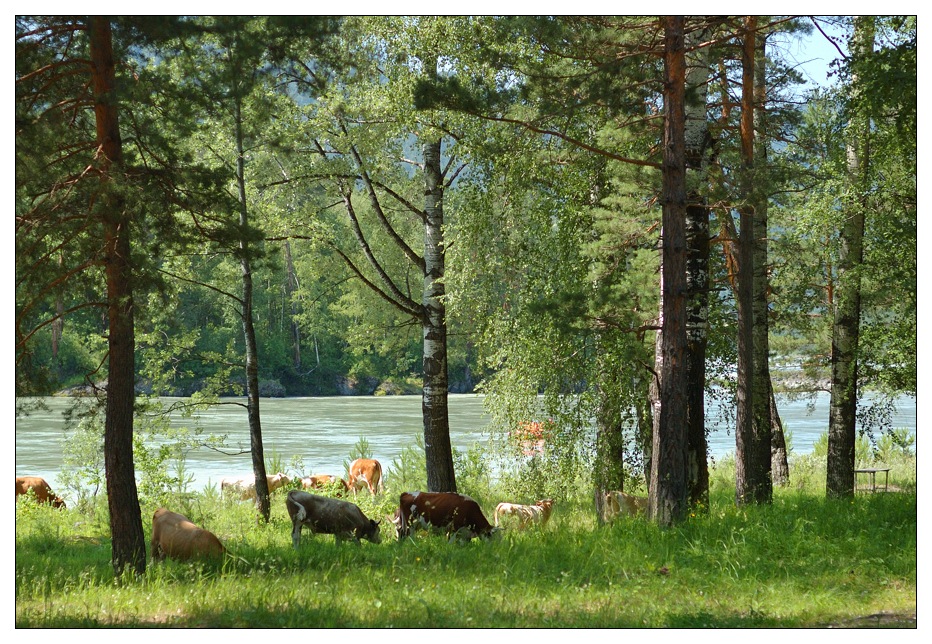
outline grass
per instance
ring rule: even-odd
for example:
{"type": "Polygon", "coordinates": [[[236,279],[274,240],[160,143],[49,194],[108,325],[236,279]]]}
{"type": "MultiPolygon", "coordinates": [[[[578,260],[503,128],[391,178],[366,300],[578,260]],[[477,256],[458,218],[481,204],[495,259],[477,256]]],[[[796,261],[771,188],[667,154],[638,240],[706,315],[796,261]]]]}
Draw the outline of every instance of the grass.
{"type": "MultiPolygon", "coordinates": [[[[335,544],[332,537],[303,535],[300,549],[293,549],[283,495],[274,495],[271,523],[259,524],[249,503],[222,502],[209,493],[184,501],[190,518],[215,532],[231,552],[221,563],[150,563],[142,577],[113,580],[105,511],[97,507],[59,511],[22,501],[16,505],[16,627],[97,627],[510,628],[654,628],[819,627],[833,625],[916,626],[917,546],[917,503],[914,460],[912,474],[891,472],[903,492],[858,495],[848,500],[828,500],[821,494],[793,486],[776,490],[772,506],[736,508],[727,463],[718,465],[712,478],[710,507],[674,528],[664,530],[642,518],[598,527],[590,504],[581,499],[558,500],[550,524],[544,529],[506,533],[499,541],[455,544],[424,533],[398,544],[390,522],[382,520],[383,543],[335,544]]],[[[360,494],[359,504],[370,518],[385,518],[397,501],[397,492],[374,499],[360,494]]],[[[501,498],[479,498],[487,516],[501,498]]],[[[153,510],[142,509],[148,539],[153,510]]]]}

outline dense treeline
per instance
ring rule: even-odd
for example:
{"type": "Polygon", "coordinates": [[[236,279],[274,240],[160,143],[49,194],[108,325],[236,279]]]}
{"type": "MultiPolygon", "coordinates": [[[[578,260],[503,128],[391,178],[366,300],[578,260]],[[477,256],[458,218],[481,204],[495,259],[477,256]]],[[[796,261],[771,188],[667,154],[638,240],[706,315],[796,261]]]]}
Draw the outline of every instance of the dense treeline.
{"type": "MultiPolygon", "coordinates": [[[[730,398],[736,411],[738,503],[768,503],[774,483],[786,482],[786,452],[771,383],[782,367],[803,374],[800,388],[831,387],[830,494],[852,494],[857,394],[870,387],[891,395],[916,392],[916,17],[668,17],[192,17],[130,18],[16,17],[16,384],[18,396],[107,382],[107,455],[131,449],[133,391],[157,395],[246,395],[256,481],[265,481],[259,402],[262,396],[419,393],[423,398],[428,487],[456,490],[446,413],[447,392],[485,391],[498,428],[510,432],[527,420],[547,418],[548,466],[558,470],[592,453],[596,490],[649,487],[653,518],[672,523],[708,496],[705,396],[730,398]],[[785,51],[805,32],[832,26],[840,35],[835,85],[807,94],[785,51]]],[[[134,505],[131,471],[110,477],[108,495],[124,490],[124,505],[134,505]]],[[[138,558],[138,542],[115,548],[114,563],[138,558]]],[[[269,519],[267,492],[259,489],[260,512],[269,519]]]]}

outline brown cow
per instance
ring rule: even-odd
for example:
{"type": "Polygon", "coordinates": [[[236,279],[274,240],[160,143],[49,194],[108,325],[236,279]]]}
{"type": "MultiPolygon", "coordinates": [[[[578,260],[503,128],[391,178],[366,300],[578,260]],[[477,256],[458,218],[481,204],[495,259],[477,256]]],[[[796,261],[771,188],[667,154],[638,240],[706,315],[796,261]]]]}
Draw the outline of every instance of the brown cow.
{"type": "Polygon", "coordinates": [[[633,495],[620,491],[609,491],[604,494],[602,513],[603,511],[603,522],[610,522],[616,517],[621,515],[634,516],[646,512],[648,502],[647,498],[633,495]]]}
{"type": "Polygon", "coordinates": [[[339,489],[343,491],[349,491],[349,486],[345,480],[334,475],[326,474],[317,474],[312,476],[301,478],[302,487],[306,490],[317,489],[325,490],[334,486],[338,487],[337,496],[341,496],[339,489]]]}
{"type": "Polygon", "coordinates": [[[151,545],[152,557],[154,561],[160,561],[167,557],[179,560],[186,560],[194,558],[204,558],[220,556],[226,551],[218,538],[213,533],[197,526],[181,514],[170,511],[164,507],[159,509],[153,514],[151,545]]]}
{"type": "Polygon", "coordinates": [[[523,505],[508,503],[507,502],[499,503],[494,512],[494,523],[497,528],[500,524],[500,518],[507,516],[511,516],[517,519],[516,528],[523,529],[534,523],[538,523],[542,528],[548,521],[552,511],[553,499],[546,499],[544,500],[539,500],[532,505],[523,505]]]}
{"type": "Polygon", "coordinates": [[[36,499],[40,503],[49,503],[55,508],[62,509],[66,509],[66,505],[62,498],[55,495],[48,483],[43,478],[36,476],[24,476],[20,477],[16,477],[16,496],[25,495],[32,490],[36,499]]]}
{"type": "Polygon", "coordinates": [[[357,459],[350,464],[349,471],[348,484],[355,494],[363,487],[367,486],[371,494],[375,494],[382,489],[382,469],[379,461],[372,459],[357,459]]]}
{"type": "Polygon", "coordinates": [[[393,519],[399,541],[413,534],[414,529],[419,527],[445,531],[450,540],[459,537],[469,540],[475,537],[489,538],[497,532],[484,516],[478,503],[470,497],[454,493],[407,492],[400,494],[399,507],[393,519]]]}
{"type": "Polygon", "coordinates": [[[306,524],[313,534],[333,534],[337,543],[345,539],[352,539],[358,544],[362,538],[377,544],[381,542],[379,522],[367,518],[356,505],[347,501],[312,494],[299,490],[290,490],[286,498],[286,507],[293,524],[292,537],[294,548],[298,548],[302,529],[306,524]]]}

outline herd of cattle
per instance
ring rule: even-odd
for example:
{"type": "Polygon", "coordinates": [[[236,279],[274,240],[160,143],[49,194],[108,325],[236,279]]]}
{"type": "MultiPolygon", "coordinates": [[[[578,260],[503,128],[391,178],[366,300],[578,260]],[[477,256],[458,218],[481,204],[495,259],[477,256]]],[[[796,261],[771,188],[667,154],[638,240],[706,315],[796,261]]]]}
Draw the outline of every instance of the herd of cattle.
{"type": "MultiPolygon", "coordinates": [[[[507,526],[517,529],[546,525],[552,512],[553,500],[547,499],[528,505],[503,502],[498,504],[493,515],[494,527],[486,518],[477,502],[468,496],[455,493],[414,491],[401,493],[398,507],[389,519],[393,523],[399,542],[419,529],[446,534],[448,539],[492,538],[507,526]]],[[[344,540],[359,542],[364,539],[377,544],[381,542],[380,521],[368,518],[356,504],[342,499],[310,493],[304,490],[332,489],[339,495],[367,488],[373,496],[382,491],[382,472],[380,463],[373,459],[357,459],[349,467],[349,482],[332,475],[317,475],[301,479],[302,489],[291,489],[284,500],[292,525],[292,542],[295,549],[299,547],[302,528],[306,527],[314,534],[332,534],[338,543],[344,540]]],[[[180,560],[223,555],[225,548],[213,533],[196,525],[183,515],[160,507],[153,515],[151,546],[152,558],[157,561],[167,557],[180,560]]],[[[618,491],[608,491],[602,500],[602,521],[609,522],[619,515],[634,515],[646,511],[646,499],[618,491]]],[[[42,477],[16,477],[16,496],[33,493],[37,501],[64,509],[65,502],[53,493],[47,482],[42,477]]],[[[254,481],[244,478],[221,480],[221,494],[236,496],[243,500],[256,498],[254,481]]],[[[267,477],[269,493],[293,482],[286,474],[279,473],[267,477]]]]}

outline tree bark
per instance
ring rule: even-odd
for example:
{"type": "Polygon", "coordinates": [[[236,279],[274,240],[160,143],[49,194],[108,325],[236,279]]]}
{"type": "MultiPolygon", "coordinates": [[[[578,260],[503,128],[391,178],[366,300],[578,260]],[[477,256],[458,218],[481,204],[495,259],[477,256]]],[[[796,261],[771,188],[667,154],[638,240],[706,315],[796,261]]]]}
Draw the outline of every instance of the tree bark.
{"type": "MultiPolygon", "coordinates": [[[[832,365],[826,489],[829,497],[843,498],[853,496],[855,483],[854,479],[858,380],[858,353],[861,298],[861,283],[860,270],[863,260],[863,240],[865,223],[864,182],[869,161],[869,126],[867,117],[856,112],[852,117],[847,132],[847,156],[849,191],[850,197],[845,205],[845,218],[840,233],[832,333],[832,365]]],[[[855,28],[850,49],[855,61],[867,55],[872,51],[874,36],[873,18],[869,16],[855,18],[855,28]]],[[[858,79],[855,73],[852,82],[857,87],[858,79]]]]}
{"type": "Polygon", "coordinates": [[[298,310],[294,295],[298,287],[298,282],[291,251],[289,241],[285,239],[284,246],[284,251],[286,266],[286,284],[285,291],[289,306],[290,316],[290,324],[293,348],[292,352],[294,369],[299,370],[301,366],[300,329],[297,319],[298,310]]]}
{"type": "Polygon", "coordinates": [[[764,427],[757,421],[761,417],[754,412],[759,408],[754,400],[761,397],[755,365],[755,311],[754,307],[755,239],[757,193],[754,176],[754,78],[756,17],[750,16],[745,19],[742,55],[742,94],[741,139],[743,198],[740,213],[738,293],[738,397],[736,443],[736,501],[739,505],[770,502],[772,498],[769,416],[764,427]]]}
{"type": "Polygon", "coordinates": [[[425,187],[424,259],[423,319],[422,323],[423,345],[423,384],[422,405],[428,490],[434,492],[457,492],[449,429],[448,404],[447,332],[445,315],[444,292],[443,187],[441,165],[441,140],[423,143],[425,187]]]}
{"type": "Polygon", "coordinates": [[[687,337],[686,370],[688,374],[687,413],[688,440],[687,457],[689,500],[694,507],[708,507],[709,497],[708,449],[705,426],[705,370],[708,329],[709,239],[709,210],[702,187],[706,182],[706,151],[710,141],[706,110],[707,86],[709,75],[708,48],[697,49],[697,45],[705,40],[706,29],[690,32],[686,38],[689,51],[686,55],[685,156],[688,190],[685,216],[687,309],[686,330],[687,337]]]}
{"type": "MultiPolygon", "coordinates": [[[[770,350],[769,343],[769,205],[768,196],[760,193],[755,205],[755,215],[754,315],[755,323],[754,349],[755,361],[755,423],[759,427],[754,431],[763,437],[770,432],[771,470],[771,484],[786,485],[789,480],[788,458],[783,430],[775,400],[769,363],[770,350]]],[[[754,118],[758,135],[755,141],[755,154],[757,166],[768,166],[769,133],[767,120],[766,53],[766,37],[759,37],[757,41],[755,71],[755,107],[754,118]]]]}
{"type": "Polygon", "coordinates": [[[119,171],[122,165],[122,149],[115,92],[115,63],[113,55],[111,25],[106,17],[93,16],[88,25],[98,151],[97,160],[103,192],[103,218],[109,335],[108,377],[104,442],[107,493],[112,543],[112,564],[117,577],[130,567],[138,574],[143,574],[146,566],[145,540],[135,478],[133,455],[133,424],[135,393],[135,350],[130,230],[131,219],[118,192],[108,190],[114,170],[119,171]]]}
{"type": "MultiPolygon", "coordinates": [[[[267,523],[270,519],[270,504],[264,457],[259,402],[258,373],[259,369],[256,336],[253,313],[253,286],[249,243],[243,238],[240,242],[242,285],[242,319],[246,354],[245,361],[247,408],[253,470],[255,479],[256,500],[257,510],[267,523]]],[[[248,225],[248,212],[246,195],[244,146],[242,124],[241,97],[233,96],[237,159],[236,168],[239,204],[239,224],[244,236],[248,225]]]]}
{"type": "Polygon", "coordinates": [[[684,16],[663,17],[664,35],[664,139],[662,185],[662,245],[663,249],[662,282],[663,317],[662,330],[662,370],[660,374],[660,418],[653,439],[649,513],[652,519],[662,526],[669,526],[683,519],[687,509],[687,404],[688,375],[685,368],[687,348],[686,319],[686,251],[685,228],[686,195],[685,174],[685,69],[684,16]]]}

